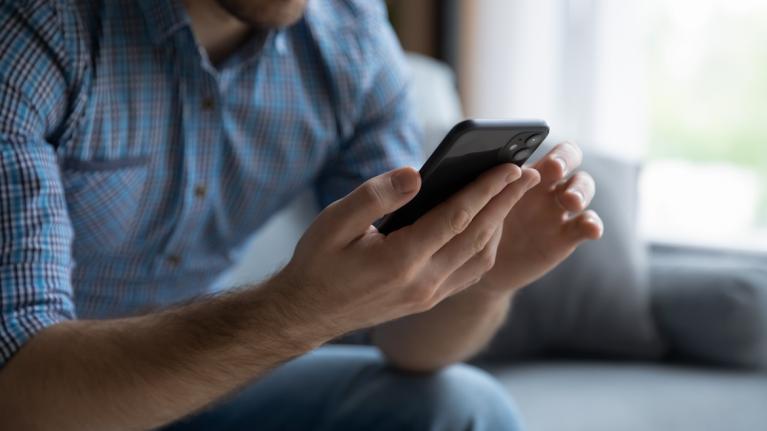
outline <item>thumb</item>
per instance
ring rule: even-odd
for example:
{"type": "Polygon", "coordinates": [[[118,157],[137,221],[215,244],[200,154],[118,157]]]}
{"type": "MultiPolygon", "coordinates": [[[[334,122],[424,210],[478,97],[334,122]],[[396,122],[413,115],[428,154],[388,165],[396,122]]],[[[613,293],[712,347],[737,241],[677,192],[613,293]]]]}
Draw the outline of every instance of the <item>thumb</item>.
{"type": "Polygon", "coordinates": [[[318,220],[318,225],[325,233],[339,242],[346,244],[363,235],[374,221],[403,206],[413,198],[420,188],[421,182],[420,175],[414,168],[406,167],[391,171],[375,177],[365,182],[345,197],[337,201],[323,211],[318,220]]]}

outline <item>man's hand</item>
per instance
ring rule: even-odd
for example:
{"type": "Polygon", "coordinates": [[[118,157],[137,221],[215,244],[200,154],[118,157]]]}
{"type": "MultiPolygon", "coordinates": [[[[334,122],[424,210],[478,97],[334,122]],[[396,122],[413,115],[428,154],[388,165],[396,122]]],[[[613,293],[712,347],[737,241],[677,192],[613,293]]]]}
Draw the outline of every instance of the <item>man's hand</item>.
{"type": "Polygon", "coordinates": [[[491,269],[478,281],[475,277],[482,272],[468,263],[451,274],[441,288],[458,291],[468,285],[473,286],[443,301],[439,306],[428,312],[410,316],[377,327],[373,334],[373,340],[393,363],[402,368],[417,371],[430,371],[470,357],[486,344],[507,316],[510,296],[519,288],[542,276],[566,258],[583,240],[599,238],[603,225],[595,212],[585,210],[592,198],[595,190],[593,179],[587,173],[578,173],[566,180],[567,173],[573,171],[581,162],[581,150],[570,144],[562,144],[533,166],[535,170],[530,175],[532,185],[539,184],[524,195],[519,202],[510,203],[510,211],[504,222],[499,224],[486,249],[488,257],[497,249],[495,264],[489,259],[472,258],[481,265],[492,265],[491,269]]]}
{"type": "Polygon", "coordinates": [[[284,291],[300,310],[312,309],[317,330],[330,337],[428,310],[446,298],[457,293],[477,281],[493,264],[501,224],[511,208],[538,180],[537,172],[507,164],[490,170],[454,196],[419,219],[416,223],[385,236],[371,226],[372,222],[402,206],[414,197],[420,187],[420,176],[415,170],[408,168],[396,170],[372,179],[322,212],[300,241],[291,261],[276,278],[284,281],[284,291]]]}
{"type": "Polygon", "coordinates": [[[555,267],[571,254],[581,242],[600,238],[603,230],[602,221],[594,211],[587,209],[595,193],[595,182],[587,172],[578,172],[568,177],[581,164],[582,152],[574,143],[561,143],[533,166],[541,175],[541,184],[528,192],[510,212],[504,223],[502,236],[498,250],[496,264],[485,276],[477,287],[498,292],[511,292],[536,280],[555,267]]]}

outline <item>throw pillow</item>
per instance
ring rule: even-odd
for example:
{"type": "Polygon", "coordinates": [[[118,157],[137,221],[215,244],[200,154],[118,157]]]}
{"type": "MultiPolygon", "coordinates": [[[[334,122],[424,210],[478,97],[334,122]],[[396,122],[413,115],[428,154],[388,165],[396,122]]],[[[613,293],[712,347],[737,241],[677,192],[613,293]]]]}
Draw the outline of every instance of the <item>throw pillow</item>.
{"type": "Polygon", "coordinates": [[[544,277],[519,292],[515,299],[508,319],[485,353],[480,358],[487,361],[505,361],[551,355],[586,356],[605,356],[617,358],[647,359],[662,356],[664,346],[655,327],[650,310],[650,294],[647,276],[646,247],[637,236],[637,183],[638,167],[630,163],[594,154],[587,154],[582,168],[593,175],[597,184],[597,193],[592,206],[602,217],[606,229],[601,240],[584,244],[568,259],[544,277]]]}

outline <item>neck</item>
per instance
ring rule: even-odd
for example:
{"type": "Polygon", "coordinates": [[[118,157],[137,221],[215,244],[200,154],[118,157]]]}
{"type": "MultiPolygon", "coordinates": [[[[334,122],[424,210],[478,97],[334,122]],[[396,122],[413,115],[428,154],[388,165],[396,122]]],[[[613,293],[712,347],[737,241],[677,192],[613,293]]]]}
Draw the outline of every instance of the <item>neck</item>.
{"type": "Polygon", "coordinates": [[[248,37],[252,28],[247,24],[239,20],[225,10],[214,0],[182,0],[184,5],[191,20],[191,26],[197,40],[207,53],[211,61],[215,64],[220,63],[243,43],[248,37]]]}

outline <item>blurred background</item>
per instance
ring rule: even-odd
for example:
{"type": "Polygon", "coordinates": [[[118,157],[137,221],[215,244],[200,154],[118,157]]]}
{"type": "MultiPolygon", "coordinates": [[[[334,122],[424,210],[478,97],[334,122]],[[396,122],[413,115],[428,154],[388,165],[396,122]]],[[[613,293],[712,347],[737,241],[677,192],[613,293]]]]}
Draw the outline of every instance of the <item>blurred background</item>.
{"type": "Polygon", "coordinates": [[[640,223],[642,235],[652,242],[767,251],[767,39],[767,2],[761,0],[428,0],[390,0],[390,16],[405,49],[446,62],[454,71],[465,117],[534,117],[548,120],[553,135],[614,156],[643,162],[640,183],[640,223]]]}

